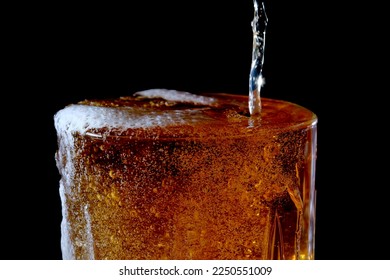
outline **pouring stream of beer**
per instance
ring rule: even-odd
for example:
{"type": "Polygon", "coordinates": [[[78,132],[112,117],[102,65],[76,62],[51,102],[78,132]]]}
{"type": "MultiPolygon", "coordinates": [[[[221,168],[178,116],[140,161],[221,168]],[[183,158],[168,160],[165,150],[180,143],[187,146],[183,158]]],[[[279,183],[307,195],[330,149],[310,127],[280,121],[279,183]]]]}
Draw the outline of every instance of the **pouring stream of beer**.
{"type": "Polygon", "coordinates": [[[261,2],[259,6],[259,0],[253,0],[254,4],[254,17],[252,22],[253,38],[252,60],[250,73],[249,90],[249,111],[252,116],[260,115],[261,111],[261,105],[260,92],[261,88],[264,83],[264,80],[262,76],[262,70],[264,59],[264,54],[265,38],[266,28],[268,20],[265,11],[263,2],[261,2]]]}

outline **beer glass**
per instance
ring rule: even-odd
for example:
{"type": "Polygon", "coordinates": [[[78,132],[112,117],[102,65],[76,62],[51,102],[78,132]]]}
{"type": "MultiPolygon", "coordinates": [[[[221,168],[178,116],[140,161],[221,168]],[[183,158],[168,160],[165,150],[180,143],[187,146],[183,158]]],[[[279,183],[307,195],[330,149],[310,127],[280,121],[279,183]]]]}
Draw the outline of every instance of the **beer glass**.
{"type": "Polygon", "coordinates": [[[194,94],[172,90],[153,89],[118,98],[82,101],[67,106],[56,113],[54,117],[58,140],[58,148],[55,157],[60,176],[60,195],[62,203],[61,248],[64,259],[205,260],[285,259],[290,260],[314,259],[315,215],[315,177],[317,118],[313,112],[296,104],[280,100],[262,98],[262,113],[255,118],[248,113],[248,96],[222,93],[206,94],[194,94]]]}

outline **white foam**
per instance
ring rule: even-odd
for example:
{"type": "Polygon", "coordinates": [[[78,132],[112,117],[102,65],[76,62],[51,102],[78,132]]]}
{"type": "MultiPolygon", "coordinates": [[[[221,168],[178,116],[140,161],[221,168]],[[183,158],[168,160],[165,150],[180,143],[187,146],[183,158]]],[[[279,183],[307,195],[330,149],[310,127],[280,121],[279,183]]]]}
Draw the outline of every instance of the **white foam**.
{"type": "MultiPolygon", "coordinates": [[[[143,128],[187,123],[196,120],[189,118],[184,119],[184,116],[188,116],[192,113],[178,110],[172,110],[161,112],[157,112],[150,109],[123,107],[103,107],[88,105],[72,104],[57,112],[54,117],[55,125],[58,133],[61,134],[64,132],[78,132],[82,134],[94,129],[105,128],[109,130],[113,128],[123,130],[134,128],[143,128]]],[[[214,98],[195,95],[187,92],[181,92],[173,90],[153,89],[139,92],[136,94],[149,98],[163,98],[169,101],[173,101],[190,102],[196,104],[209,104],[214,102],[214,98]]]]}
{"type": "Polygon", "coordinates": [[[60,186],[59,191],[61,200],[62,210],[61,232],[61,244],[62,258],[65,260],[69,260],[74,259],[75,254],[74,247],[72,244],[70,236],[70,228],[68,214],[67,199],[65,193],[66,192],[64,184],[61,180],[60,182],[60,186]]]}
{"type": "Polygon", "coordinates": [[[112,128],[125,130],[131,128],[143,128],[159,126],[165,126],[171,124],[179,124],[184,123],[184,120],[180,113],[172,111],[159,113],[145,110],[146,109],[98,107],[86,105],[77,105],[73,104],[59,111],[55,116],[55,127],[59,133],[67,131],[70,132],[78,132],[83,134],[92,129],[96,129],[103,128],[112,129],[112,128]]]}
{"type": "Polygon", "coordinates": [[[134,93],[137,95],[149,98],[162,98],[168,101],[187,102],[195,104],[208,105],[209,105],[215,102],[215,99],[211,97],[202,96],[193,94],[188,92],[172,90],[164,89],[150,89],[148,90],[141,91],[134,93]]]}

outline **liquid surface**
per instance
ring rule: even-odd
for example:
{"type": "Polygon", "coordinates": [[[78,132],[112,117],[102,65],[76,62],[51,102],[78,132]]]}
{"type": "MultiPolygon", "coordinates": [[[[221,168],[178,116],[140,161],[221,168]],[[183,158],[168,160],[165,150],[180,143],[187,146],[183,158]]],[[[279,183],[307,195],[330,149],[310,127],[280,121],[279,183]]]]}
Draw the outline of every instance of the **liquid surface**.
{"type": "Polygon", "coordinates": [[[64,259],[312,259],[314,239],[314,170],[316,135],[316,116],[309,110],[288,102],[264,99],[261,118],[253,118],[248,111],[248,97],[228,94],[205,94],[201,96],[158,89],[110,100],[87,100],[68,106],[54,116],[58,137],[57,166],[61,175],[60,188],[63,215],[61,247],[64,259]]]}
{"type": "Polygon", "coordinates": [[[132,96],[102,100],[85,100],[71,105],[57,113],[55,120],[57,130],[62,131],[96,134],[102,137],[109,136],[119,136],[147,138],[164,137],[174,138],[187,137],[207,137],[234,136],[256,133],[268,133],[268,130],[280,130],[309,125],[316,122],[316,116],[310,111],[298,105],[284,101],[263,98],[263,109],[260,122],[260,117],[251,118],[248,108],[248,96],[219,93],[198,95],[171,90],[159,89],[154,89],[136,93],[132,96]],[[257,123],[257,126],[252,126],[253,122],[257,123]]]}

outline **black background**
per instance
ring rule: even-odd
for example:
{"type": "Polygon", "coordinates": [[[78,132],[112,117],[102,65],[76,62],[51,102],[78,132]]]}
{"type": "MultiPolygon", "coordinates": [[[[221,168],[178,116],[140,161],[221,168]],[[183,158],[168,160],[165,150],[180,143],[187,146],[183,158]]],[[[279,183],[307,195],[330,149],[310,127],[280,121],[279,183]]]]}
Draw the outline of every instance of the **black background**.
{"type": "MultiPolygon", "coordinates": [[[[14,73],[10,88],[3,88],[8,102],[3,104],[3,173],[1,213],[1,259],[61,259],[60,242],[61,207],[58,190],[59,177],[54,160],[56,141],[53,119],[54,113],[68,104],[88,98],[99,98],[125,95],[129,92],[152,88],[167,88],[194,92],[224,92],[247,95],[251,59],[253,6],[251,1],[200,0],[196,1],[147,1],[122,5],[102,3],[89,5],[69,2],[47,7],[45,11],[37,11],[32,20],[24,20],[16,36],[9,72],[14,73]],[[14,114],[5,113],[14,108],[14,114]]],[[[368,65],[367,46],[366,18],[361,21],[353,6],[345,8],[322,1],[266,1],[266,9],[269,21],[266,40],[265,61],[263,73],[266,80],[262,95],[266,97],[282,99],[297,103],[312,110],[318,117],[318,152],[316,181],[317,197],[316,259],[387,259],[389,250],[387,225],[388,201],[385,195],[389,184],[383,179],[387,169],[386,126],[379,122],[385,119],[384,103],[380,101],[381,95],[371,78],[376,68],[368,65]]]]}

